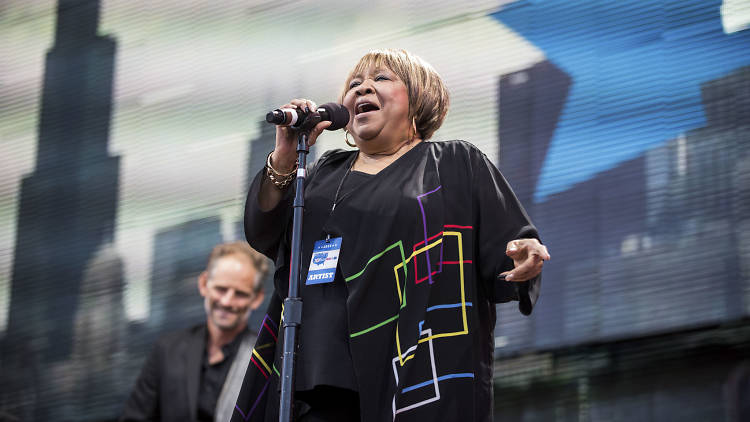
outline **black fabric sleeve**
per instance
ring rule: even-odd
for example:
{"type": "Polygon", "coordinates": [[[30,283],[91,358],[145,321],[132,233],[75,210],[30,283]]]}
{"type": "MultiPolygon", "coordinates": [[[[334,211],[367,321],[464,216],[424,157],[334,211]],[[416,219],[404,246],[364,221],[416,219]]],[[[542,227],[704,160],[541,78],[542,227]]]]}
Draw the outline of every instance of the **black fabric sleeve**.
{"type": "Polygon", "coordinates": [[[477,149],[471,149],[472,182],[475,210],[475,218],[478,223],[477,246],[480,276],[493,303],[500,303],[515,300],[519,301],[519,311],[525,315],[530,314],[538,298],[541,284],[541,274],[534,279],[522,282],[503,281],[497,278],[500,273],[513,269],[513,260],[505,254],[507,243],[512,240],[522,238],[539,238],[535,228],[502,174],[482,152],[477,149]]]}
{"type": "Polygon", "coordinates": [[[119,422],[154,421],[159,420],[160,406],[159,402],[160,380],[160,364],[161,346],[158,341],[145,361],[133,390],[125,405],[121,416],[119,422]]]}
{"type": "Polygon", "coordinates": [[[251,185],[246,199],[244,219],[244,230],[247,241],[253,248],[275,261],[277,257],[282,236],[286,231],[286,225],[290,218],[294,193],[294,188],[290,187],[285,190],[281,200],[273,209],[266,211],[260,210],[258,199],[262,183],[266,177],[264,167],[256,175],[251,185]]]}
{"type": "MultiPolygon", "coordinates": [[[[264,167],[256,175],[250,187],[245,205],[244,224],[245,238],[252,247],[278,263],[279,248],[282,244],[283,237],[291,223],[293,212],[292,206],[295,194],[295,183],[285,190],[281,200],[272,210],[262,211],[259,207],[258,197],[262,183],[266,176],[264,167]]],[[[326,151],[314,164],[307,166],[306,184],[310,182],[319,168],[332,156],[343,151],[338,149],[326,151]]]]}

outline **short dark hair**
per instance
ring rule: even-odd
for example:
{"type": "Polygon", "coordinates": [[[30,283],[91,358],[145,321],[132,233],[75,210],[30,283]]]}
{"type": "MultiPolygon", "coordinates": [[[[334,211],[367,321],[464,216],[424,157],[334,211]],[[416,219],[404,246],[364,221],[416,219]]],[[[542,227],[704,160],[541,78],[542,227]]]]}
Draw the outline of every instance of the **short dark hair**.
{"type": "Polygon", "coordinates": [[[262,280],[267,274],[269,270],[269,259],[251,247],[247,242],[241,241],[236,241],[217,245],[213,249],[209,257],[206,270],[209,274],[209,278],[213,266],[219,258],[232,255],[241,255],[246,257],[254,267],[257,272],[258,276],[253,289],[256,293],[262,290],[263,286],[262,280]]]}

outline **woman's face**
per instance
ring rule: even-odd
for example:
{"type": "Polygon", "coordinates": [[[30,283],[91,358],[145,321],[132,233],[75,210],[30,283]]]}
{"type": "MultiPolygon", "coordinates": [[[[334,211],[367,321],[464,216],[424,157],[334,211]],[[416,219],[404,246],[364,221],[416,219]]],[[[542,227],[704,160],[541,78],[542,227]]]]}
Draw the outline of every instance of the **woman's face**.
{"type": "Polygon", "coordinates": [[[361,148],[363,143],[375,141],[385,147],[402,142],[410,137],[412,126],[409,116],[409,100],[407,87],[392,70],[382,67],[376,68],[371,66],[362,73],[354,76],[344,97],[343,103],[350,113],[351,118],[347,128],[361,148]]]}

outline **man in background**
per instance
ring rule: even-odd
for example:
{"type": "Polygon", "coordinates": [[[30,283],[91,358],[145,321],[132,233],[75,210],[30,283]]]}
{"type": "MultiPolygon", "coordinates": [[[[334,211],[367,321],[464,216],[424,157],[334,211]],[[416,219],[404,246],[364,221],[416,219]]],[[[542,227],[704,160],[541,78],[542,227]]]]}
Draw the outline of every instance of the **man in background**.
{"type": "Polygon", "coordinates": [[[120,421],[228,421],[235,404],[256,338],[248,329],[247,318],[263,301],[262,281],[268,269],[267,259],[243,241],[217,245],[210,255],[206,270],[198,277],[198,289],[204,300],[206,322],[188,329],[168,334],[158,340],[143,367],[121,416],[120,421]]]}

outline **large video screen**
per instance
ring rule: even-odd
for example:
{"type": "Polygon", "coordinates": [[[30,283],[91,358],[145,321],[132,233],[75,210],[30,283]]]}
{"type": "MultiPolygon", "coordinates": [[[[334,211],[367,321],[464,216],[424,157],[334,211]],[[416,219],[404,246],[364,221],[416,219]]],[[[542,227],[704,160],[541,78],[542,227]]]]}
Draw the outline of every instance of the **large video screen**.
{"type": "MultiPolygon", "coordinates": [[[[524,317],[513,303],[498,305],[496,357],[655,334],[739,320],[750,315],[750,53],[750,11],[738,1],[703,0],[589,1],[368,1],[284,1],[4,0],[0,10],[0,410],[23,420],[115,420],[153,343],[159,335],[206,320],[196,281],[214,244],[241,238],[245,191],[274,145],[274,129],[263,121],[266,113],[294,98],[312,98],[320,104],[337,99],[349,69],[371,48],[404,48],[430,62],[444,78],[452,95],[447,120],[431,141],[462,139],[477,145],[500,168],[535,223],[553,258],[544,268],[541,297],[531,317],[524,317]]],[[[347,148],[342,132],[329,132],[312,148],[313,157],[331,148],[347,148]]],[[[263,312],[250,318],[256,330],[263,312]]]]}

